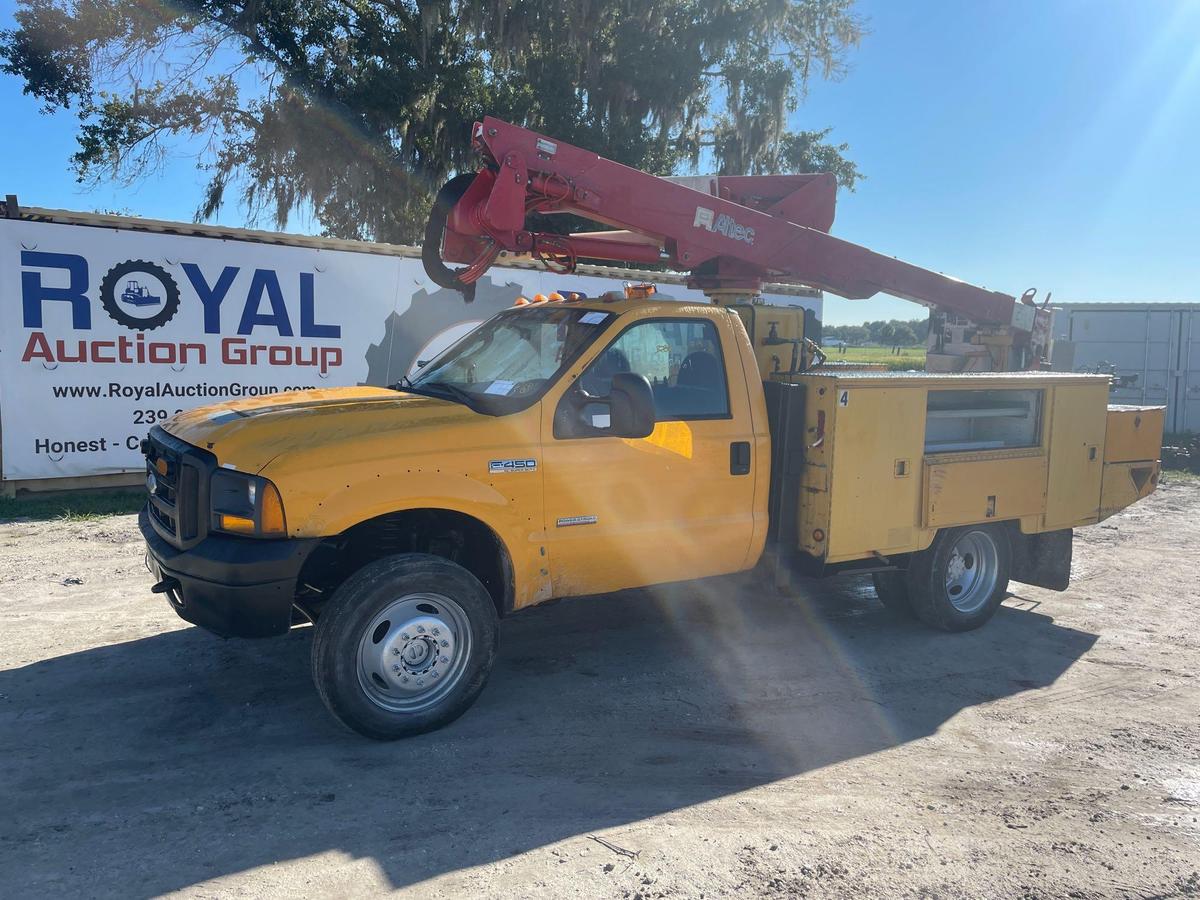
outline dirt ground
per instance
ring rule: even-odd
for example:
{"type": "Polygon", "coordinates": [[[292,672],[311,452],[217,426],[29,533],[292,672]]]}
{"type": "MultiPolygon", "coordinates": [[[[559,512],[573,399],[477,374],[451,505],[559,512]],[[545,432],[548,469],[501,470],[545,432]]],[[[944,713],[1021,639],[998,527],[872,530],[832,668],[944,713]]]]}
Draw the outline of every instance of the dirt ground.
{"type": "Polygon", "coordinates": [[[415,896],[676,898],[729,896],[1200,897],[1200,481],[1168,481],[1154,496],[1106,523],[1077,533],[1074,585],[1063,595],[1018,585],[994,621],[970,635],[943,635],[889,616],[860,578],[824,581],[799,600],[756,595],[728,580],[556,604],[515,616],[502,625],[500,662],[478,705],[439,734],[379,745],[342,731],[322,709],[308,677],[308,632],[263,642],[221,641],[178,620],[163,599],[152,596],[133,517],[0,524],[0,896],[356,896],[396,889],[415,896]]]}

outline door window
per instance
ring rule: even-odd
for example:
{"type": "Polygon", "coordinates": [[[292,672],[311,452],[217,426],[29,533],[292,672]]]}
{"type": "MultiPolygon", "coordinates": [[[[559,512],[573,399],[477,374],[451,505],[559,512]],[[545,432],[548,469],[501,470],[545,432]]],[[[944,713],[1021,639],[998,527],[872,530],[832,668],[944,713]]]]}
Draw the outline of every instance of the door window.
{"type": "Polygon", "coordinates": [[[586,393],[595,397],[608,397],[613,375],[623,371],[645,376],[651,385],[655,402],[656,416],[659,421],[729,417],[729,401],[723,361],[717,329],[711,321],[699,319],[653,320],[635,325],[625,331],[591,363],[578,382],[586,393]]]}

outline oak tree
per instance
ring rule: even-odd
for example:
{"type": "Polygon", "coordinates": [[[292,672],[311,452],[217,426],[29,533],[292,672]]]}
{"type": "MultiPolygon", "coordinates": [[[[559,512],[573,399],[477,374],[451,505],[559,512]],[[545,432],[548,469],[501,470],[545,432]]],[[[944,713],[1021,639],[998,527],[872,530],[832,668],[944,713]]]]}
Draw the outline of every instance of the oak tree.
{"type": "Polygon", "coordinates": [[[619,161],[660,174],[700,169],[729,173],[834,171],[841,186],[853,189],[860,172],[825,130],[788,131],[788,118],[802,100],[809,77],[839,78],[865,29],[850,0],[565,0],[559,3],[492,0],[172,0],[19,0],[13,29],[0,33],[0,69],[23,79],[25,92],[41,99],[47,112],[71,108],[79,118],[78,149],[71,161],[80,181],[114,178],[130,183],[154,175],[168,152],[192,152],[208,177],[196,214],[203,221],[230,200],[243,204],[248,220],[269,217],[281,227],[296,210],[310,212],[328,236],[406,242],[417,238],[433,192],[449,174],[471,168],[469,124],[487,113],[546,132],[619,161]]]}

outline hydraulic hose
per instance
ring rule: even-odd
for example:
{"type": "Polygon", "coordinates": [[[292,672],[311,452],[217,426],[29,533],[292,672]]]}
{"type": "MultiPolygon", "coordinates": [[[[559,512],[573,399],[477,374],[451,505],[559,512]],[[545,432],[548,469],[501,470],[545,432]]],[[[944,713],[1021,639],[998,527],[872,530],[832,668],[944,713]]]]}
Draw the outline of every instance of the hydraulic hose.
{"type": "Polygon", "coordinates": [[[426,226],[421,256],[424,269],[429,278],[440,287],[460,291],[467,303],[473,302],[475,294],[475,283],[463,283],[459,276],[471,267],[452,269],[446,265],[441,256],[441,243],[449,214],[476,178],[476,173],[465,173],[452,178],[440,188],[435,197],[426,226]]]}

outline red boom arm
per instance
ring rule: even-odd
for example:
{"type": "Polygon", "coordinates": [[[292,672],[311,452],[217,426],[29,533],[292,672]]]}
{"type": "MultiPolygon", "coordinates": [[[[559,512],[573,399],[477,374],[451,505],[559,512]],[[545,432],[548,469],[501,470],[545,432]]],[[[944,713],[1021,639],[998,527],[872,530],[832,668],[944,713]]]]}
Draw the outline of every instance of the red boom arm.
{"type": "Polygon", "coordinates": [[[436,210],[427,239],[442,237],[442,258],[469,265],[453,274],[453,286],[461,287],[479,278],[501,251],[532,254],[554,268],[570,271],[579,258],[663,264],[691,273],[693,284],[704,289],[758,289],[764,280],[796,281],[856,300],[882,292],[965,316],[982,325],[1012,326],[1027,335],[1034,330],[1039,309],[1008,294],[986,290],[872,251],[827,234],[832,223],[836,185],[832,175],[661,178],[625,166],[571,145],[489,117],[474,125],[473,142],[486,163],[468,187],[440,194],[445,235],[435,233],[442,224],[436,210]],[[525,230],[526,217],[530,213],[570,213],[622,230],[556,235],[525,230]]]}

